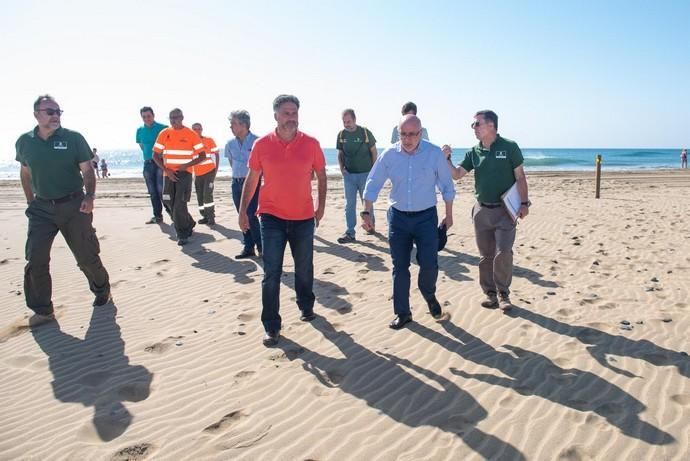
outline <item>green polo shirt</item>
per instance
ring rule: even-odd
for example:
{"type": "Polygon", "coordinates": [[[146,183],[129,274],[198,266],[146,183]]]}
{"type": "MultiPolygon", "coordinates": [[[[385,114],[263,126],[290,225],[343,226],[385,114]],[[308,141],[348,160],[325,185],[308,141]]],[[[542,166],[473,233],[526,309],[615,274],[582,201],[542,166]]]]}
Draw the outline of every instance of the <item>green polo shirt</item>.
{"type": "Polygon", "coordinates": [[[343,130],[339,133],[335,149],[344,151],[344,164],[348,172],[353,173],[368,173],[371,169],[373,165],[370,148],[375,145],[376,140],[371,132],[364,127],[357,126],[355,131],[351,132],[347,130],[343,130]]]}
{"type": "Polygon", "coordinates": [[[136,132],[136,142],[141,145],[144,161],[152,160],[153,153],[152,150],[158,135],[163,129],[167,128],[167,126],[163,124],[154,121],[150,128],[145,125],[138,128],[136,132]]]}
{"type": "Polygon", "coordinates": [[[80,170],[79,164],[92,158],[92,151],[85,139],[80,133],[60,127],[45,141],[38,136],[38,126],[31,131],[20,136],[15,145],[16,149],[16,160],[30,169],[33,193],[41,198],[52,199],[61,198],[83,189],[83,180],[80,170]]]}
{"type": "Polygon", "coordinates": [[[501,195],[509,189],[515,182],[514,169],[522,165],[524,161],[520,148],[515,142],[497,135],[496,139],[489,149],[483,148],[480,143],[467,152],[460,166],[468,172],[474,170],[475,180],[475,197],[479,202],[488,203],[500,203],[501,195]]]}

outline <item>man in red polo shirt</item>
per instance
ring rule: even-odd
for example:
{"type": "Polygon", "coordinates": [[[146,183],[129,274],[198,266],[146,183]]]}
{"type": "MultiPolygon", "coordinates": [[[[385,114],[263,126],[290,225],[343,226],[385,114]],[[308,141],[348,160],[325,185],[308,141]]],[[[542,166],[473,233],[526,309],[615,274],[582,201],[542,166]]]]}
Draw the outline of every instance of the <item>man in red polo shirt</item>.
{"type": "Polygon", "coordinates": [[[254,145],[248,161],[249,171],[244,185],[239,212],[239,226],[244,233],[249,230],[247,207],[263,174],[263,181],[257,213],[260,217],[264,268],[264,277],[262,283],[262,321],[266,334],[263,339],[264,346],[277,345],[281,326],[281,318],[279,314],[279,295],[285,246],[289,243],[294,261],[295,289],[302,322],[315,319],[313,309],[315,298],[313,291],[313,244],[314,230],[324,214],[327,185],[324,154],[317,140],[298,130],[299,99],[291,95],[279,95],[273,102],[274,117],[277,123],[275,131],[257,140],[254,145]],[[314,172],[318,183],[318,204],[314,210],[311,180],[314,172]]]}

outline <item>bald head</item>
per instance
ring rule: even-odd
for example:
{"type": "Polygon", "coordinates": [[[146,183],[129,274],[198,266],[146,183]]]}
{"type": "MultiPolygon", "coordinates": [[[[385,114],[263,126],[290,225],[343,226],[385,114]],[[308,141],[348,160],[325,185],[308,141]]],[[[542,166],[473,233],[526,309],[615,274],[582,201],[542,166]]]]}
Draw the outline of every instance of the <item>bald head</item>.
{"type": "Polygon", "coordinates": [[[399,122],[399,131],[402,132],[404,127],[406,130],[404,131],[417,131],[421,130],[422,125],[420,119],[415,115],[411,114],[407,114],[402,116],[399,122]]]}
{"type": "Polygon", "coordinates": [[[419,145],[421,139],[422,127],[421,120],[416,115],[408,114],[401,117],[399,124],[400,144],[403,151],[410,153],[414,153],[419,145]]]}

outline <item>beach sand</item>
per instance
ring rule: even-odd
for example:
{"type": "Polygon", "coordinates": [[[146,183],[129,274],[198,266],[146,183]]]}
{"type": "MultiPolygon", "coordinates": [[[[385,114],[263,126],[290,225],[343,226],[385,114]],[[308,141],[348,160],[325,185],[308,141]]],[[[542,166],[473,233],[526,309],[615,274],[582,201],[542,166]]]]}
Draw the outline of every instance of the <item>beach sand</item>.
{"type": "Polygon", "coordinates": [[[99,180],[94,221],[113,288],[114,304],[94,310],[88,286],[61,236],[54,243],[51,268],[57,321],[29,329],[22,284],[26,225],[23,196],[18,181],[1,182],[0,231],[2,250],[0,261],[0,460],[92,459],[394,460],[557,459],[682,460],[690,457],[690,175],[686,170],[637,173],[604,173],[601,199],[595,200],[592,173],[528,173],[532,206],[529,217],[518,225],[512,298],[516,307],[508,314],[480,307],[476,248],[470,219],[472,178],[461,181],[447,246],[439,255],[438,298],[451,318],[436,323],[429,314],[413,279],[411,297],[415,322],[402,331],[391,331],[391,263],[385,236],[385,196],[376,210],[379,235],[358,234],[358,243],[344,246],[335,241],[344,231],[344,202],[341,180],[330,178],[326,215],[315,237],[315,322],[300,323],[293,290],[293,265],[288,252],[280,298],[284,327],[279,347],[268,349],[261,344],[260,304],[262,269],[258,260],[234,260],[242,246],[227,179],[216,182],[217,227],[197,226],[194,238],[181,250],[169,225],[144,225],[151,212],[143,180],[99,180]]]}

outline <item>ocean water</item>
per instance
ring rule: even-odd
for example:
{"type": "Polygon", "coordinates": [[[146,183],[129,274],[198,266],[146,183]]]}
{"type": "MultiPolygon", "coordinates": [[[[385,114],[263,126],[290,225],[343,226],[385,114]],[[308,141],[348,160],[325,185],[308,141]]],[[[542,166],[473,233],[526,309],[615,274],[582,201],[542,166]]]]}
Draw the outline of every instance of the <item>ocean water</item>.
{"type": "MultiPolygon", "coordinates": [[[[607,170],[634,170],[678,168],[680,163],[679,157],[680,149],[595,149],[570,148],[523,148],[526,171],[580,171],[593,170],[595,166],[595,158],[597,154],[602,154],[602,169],[607,170]]],[[[108,164],[111,177],[129,178],[141,176],[143,166],[140,149],[130,150],[104,150],[99,153],[101,158],[105,158],[108,164]]],[[[19,164],[13,160],[4,159],[0,161],[0,179],[19,179],[19,164]]],[[[324,148],[328,173],[338,173],[337,152],[335,148],[324,148]]],[[[230,168],[225,158],[221,157],[219,176],[230,176],[230,168]]],[[[468,148],[455,148],[453,154],[454,163],[458,163],[468,148]]]]}

